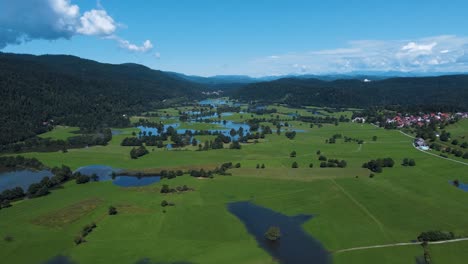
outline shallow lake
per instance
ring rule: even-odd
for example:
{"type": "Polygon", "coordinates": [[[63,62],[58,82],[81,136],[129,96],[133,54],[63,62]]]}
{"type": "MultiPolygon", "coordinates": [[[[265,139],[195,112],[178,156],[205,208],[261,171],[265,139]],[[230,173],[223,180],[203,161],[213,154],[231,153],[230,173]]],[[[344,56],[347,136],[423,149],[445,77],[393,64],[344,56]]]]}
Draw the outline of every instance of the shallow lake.
{"type": "Polygon", "coordinates": [[[464,190],[462,191],[468,192],[468,184],[460,182],[459,182],[458,186],[455,186],[453,181],[449,181],[449,184],[453,186],[458,188],[459,189],[464,190]]]}
{"type": "Polygon", "coordinates": [[[38,171],[24,170],[16,170],[18,171],[13,171],[0,173],[0,192],[1,192],[7,189],[11,189],[19,186],[26,192],[30,184],[36,183],[41,181],[43,177],[51,177],[52,173],[47,170],[38,171]]]}
{"type": "Polygon", "coordinates": [[[268,252],[270,255],[284,264],[322,264],[331,263],[331,257],[321,243],[305,232],[302,228],[302,224],[311,219],[312,215],[307,215],[287,216],[267,208],[262,207],[249,202],[244,201],[242,202],[236,202],[228,204],[228,210],[243,222],[248,232],[254,236],[259,246],[268,252]],[[266,239],[264,235],[270,226],[276,226],[280,228],[281,234],[281,238],[273,242],[266,239]]]}
{"type": "Polygon", "coordinates": [[[122,187],[135,187],[148,185],[160,181],[160,176],[144,176],[140,177],[136,176],[121,175],[112,177],[112,173],[118,173],[122,170],[113,168],[109,166],[99,165],[89,165],[91,166],[80,167],[75,171],[88,175],[96,174],[98,176],[100,181],[112,180],[113,184],[122,187]]]}
{"type": "Polygon", "coordinates": [[[113,180],[113,184],[114,184],[121,187],[134,187],[145,186],[160,181],[160,177],[158,176],[146,176],[142,177],[130,176],[118,176],[113,180]]]}

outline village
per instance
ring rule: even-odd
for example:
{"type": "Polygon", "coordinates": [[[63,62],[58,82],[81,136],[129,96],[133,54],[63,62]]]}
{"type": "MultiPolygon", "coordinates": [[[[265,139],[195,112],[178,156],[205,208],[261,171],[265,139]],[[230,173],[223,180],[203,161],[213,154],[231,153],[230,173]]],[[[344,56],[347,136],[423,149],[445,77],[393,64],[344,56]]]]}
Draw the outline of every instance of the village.
{"type": "Polygon", "coordinates": [[[449,113],[445,113],[437,112],[439,113],[434,113],[419,115],[405,115],[398,113],[395,117],[386,119],[386,124],[395,124],[399,128],[412,126],[416,125],[421,127],[434,121],[448,121],[456,119],[468,118],[468,112],[458,112],[453,114],[449,113]]]}

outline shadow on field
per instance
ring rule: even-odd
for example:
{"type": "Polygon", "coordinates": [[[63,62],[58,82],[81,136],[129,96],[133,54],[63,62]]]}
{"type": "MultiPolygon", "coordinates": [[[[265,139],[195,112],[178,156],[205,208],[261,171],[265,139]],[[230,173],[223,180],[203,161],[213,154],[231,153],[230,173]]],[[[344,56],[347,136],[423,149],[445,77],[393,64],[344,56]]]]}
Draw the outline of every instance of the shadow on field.
{"type": "Polygon", "coordinates": [[[183,261],[169,262],[154,262],[152,261],[148,258],[144,258],[134,263],[137,264],[195,264],[195,263],[183,261]]]}
{"type": "Polygon", "coordinates": [[[44,264],[77,264],[77,262],[72,261],[69,257],[61,255],[58,255],[45,262],[42,263],[44,264]]]}
{"type": "Polygon", "coordinates": [[[419,256],[415,258],[415,264],[427,264],[427,263],[424,258],[424,256],[419,256]]]}

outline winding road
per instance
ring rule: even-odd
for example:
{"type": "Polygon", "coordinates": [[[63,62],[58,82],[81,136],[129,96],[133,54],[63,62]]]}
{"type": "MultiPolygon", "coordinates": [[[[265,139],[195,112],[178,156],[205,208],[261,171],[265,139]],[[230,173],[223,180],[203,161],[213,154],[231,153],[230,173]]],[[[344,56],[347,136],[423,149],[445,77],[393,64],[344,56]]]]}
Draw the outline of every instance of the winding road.
{"type": "MultiPolygon", "coordinates": [[[[435,157],[440,158],[446,160],[447,160],[461,164],[466,165],[468,166],[468,163],[464,162],[449,158],[447,158],[437,155],[433,153],[430,153],[426,151],[422,150],[418,148],[413,144],[412,144],[414,148],[426,154],[431,155],[435,157]]],[[[399,130],[400,133],[404,135],[413,139],[415,139],[416,138],[408,134],[403,132],[404,131],[399,130]]]]}

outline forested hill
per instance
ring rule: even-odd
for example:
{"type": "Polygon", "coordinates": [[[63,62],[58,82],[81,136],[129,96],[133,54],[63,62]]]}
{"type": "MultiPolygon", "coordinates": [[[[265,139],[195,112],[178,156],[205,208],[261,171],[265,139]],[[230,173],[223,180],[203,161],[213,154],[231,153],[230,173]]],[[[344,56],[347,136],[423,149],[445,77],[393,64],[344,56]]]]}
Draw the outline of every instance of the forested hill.
{"type": "Polygon", "coordinates": [[[174,78],[160,71],[153,70],[143,66],[134,64],[126,64],[116,65],[100,63],[72,56],[54,55],[37,56],[0,53],[0,145],[25,139],[43,131],[47,128],[46,123],[54,120],[54,124],[63,124],[93,129],[102,126],[117,126],[128,125],[128,120],[122,115],[135,113],[156,106],[166,99],[177,98],[184,98],[196,99],[201,96],[201,88],[199,84],[174,78]]]}
{"type": "Polygon", "coordinates": [[[446,75],[448,76],[429,77],[392,78],[378,81],[366,82],[359,80],[346,80],[324,81],[316,79],[304,79],[290,78],[273,81],[250,84],[243,87],[233,93],[232,97],[245,101],[256,100],[264,102],[281,102],[296,106],[305,105],[347,107],[361,107],[396,105],[405,106],[420,105],[448,106],[465,111],[468,107],[468,75],[446,75]]]}

